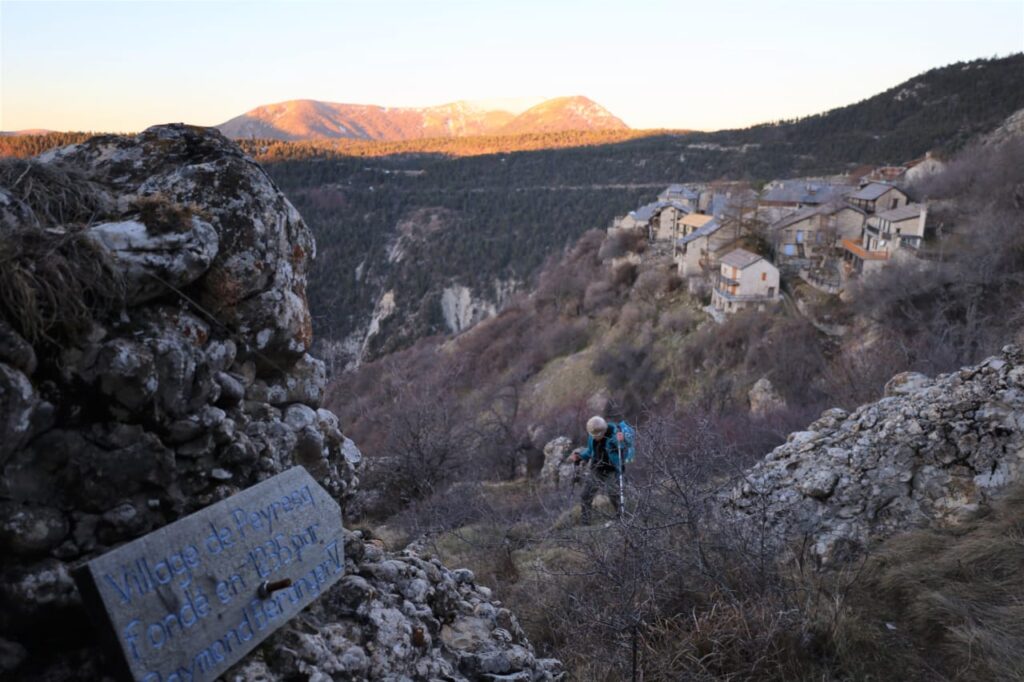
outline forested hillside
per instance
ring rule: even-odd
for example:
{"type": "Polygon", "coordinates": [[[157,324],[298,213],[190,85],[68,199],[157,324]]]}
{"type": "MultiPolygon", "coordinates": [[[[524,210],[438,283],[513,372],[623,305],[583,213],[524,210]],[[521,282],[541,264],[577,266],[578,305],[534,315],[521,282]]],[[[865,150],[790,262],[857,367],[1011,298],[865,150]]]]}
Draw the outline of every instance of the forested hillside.
{"type": "Polygon", "coordinates": [[[1005,594],[1019,592],[1006,528],[1022,522],[1020,484],[994,510],[973,501],[1020,477],[1014,446],[1002,444],[1017,434],[1024,274],[1024,139],[963,150],[940,174],[922,180],[911,191],[930,205],[929,258],[897,260],[838,297],[790,281],[787,303],[713,322],[703,308],[706,300],[685,291],[669,258],[633,235],[592,230],[541,272],[534,290],[455,339],[427,338],[334,380],[328,400],[366,453],[364,519],[397,547],[412,539],[480,576],[522,617],[532,642],[568,663],[579,679],[626,679],[639,667],[648,679],[697,680],[1009,679],[1021,667],[1019,614],[1005,605],[1005,594]],[[631,420],[641,437],[641,451],[626,477],[626,520],[616,525],[610,505],[603,507],[607,525],[578,524],[569,474],[551,465],[587,439],[582,426],[592,413],[631,420]],[[845,543],[828,544],[839,568],[822,571],[815,536],[794,533],[778,554],[768,532],[783,504],[762,508],[764,483],[747,468],[761,460],[781,477],[773,493],[813,518],[829,498],[837,536],[854,526],[904,530],[931,520],[902,506],[907,499],[965,512],[966,523],[951,531],[917,531],[848,564],[845,543]],[[745,509],[752,526],[731,526],[716,509],[719,494],[745,509]],[[755,409],[755,385],[772,384],[770,405],[755,409]],[[539,458],[546,466],[534,479],[521,477],[539,458]],[[629,252],[638,259],[611,263],[629,252]]]}
{"type": "MultiPolygon", "coordinates": [[[[314,229],[320,250],[309,285],[318,339],[349,342],[338,358],[362,354],[375,308],[386,292],[393,291],[395,310],[380,322],[380,331],[365,344],[366,358],[403,347],[426,334],[448,332],[439,303],[444,289],[457,285],[470,288],[474,304],[495,306],[511,282],[528,283],[545,260],[589,229],[606,227],[614,216],[629,211],[671,182],[729,179],[761,183],[774,178],[839,172],[859,163],[902,163],[931,151],[949,155],[971,138],[994,128],[1024,105],[1024,53],[1004,58],[960,63],[929,71],[868,100],[803,119],[710,133],[661,133],[617,131],[374,143],[365,141],[285,142],[252,140],[242,143],[247,152],[261,161],[314,229]]],[[[0,138],[0,154],[26,156],[52,146],[80,141],[85,134],[60,133],[40,136],[0,138]]]]}

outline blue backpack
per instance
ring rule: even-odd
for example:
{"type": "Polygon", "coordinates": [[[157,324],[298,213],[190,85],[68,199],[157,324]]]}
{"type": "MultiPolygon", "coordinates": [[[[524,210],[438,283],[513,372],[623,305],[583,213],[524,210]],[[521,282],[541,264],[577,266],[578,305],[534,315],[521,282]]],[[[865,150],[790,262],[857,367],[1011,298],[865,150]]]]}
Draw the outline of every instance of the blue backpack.
{"type": "Polygon", "coordinates": [[[612,422],[608,423],[612,430],[611,437],[614,447],[618,447],[617,433],[622,433],[625,437],[620,449],[622,462],[629,464],[633,462],[635,458],[635,450],[636,434],[634,428],[625,421],[621,421],[616,423],[612,422]]]}

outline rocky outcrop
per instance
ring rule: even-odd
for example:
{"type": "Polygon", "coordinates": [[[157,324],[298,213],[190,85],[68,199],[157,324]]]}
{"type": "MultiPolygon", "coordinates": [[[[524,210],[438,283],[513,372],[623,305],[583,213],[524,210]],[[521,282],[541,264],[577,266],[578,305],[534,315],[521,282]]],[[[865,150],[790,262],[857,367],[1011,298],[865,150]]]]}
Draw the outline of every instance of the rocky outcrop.
{"type": "Polygon", "coordinates": [[[804,431],[793,434],[748,473],[722,504],[729,516],[765,522],[774,538],[781,543],[808,537],[813,554],[826,563],[854,554],[880,539],[910,528],[934,524],[953,524],[988,501],[1006,484],[1024,478],[1024,352],[1016,346],[1007,346],[999,357],[933,379],[917,373],[902,373],[887,383],[884,399],[849,412],[832,408],[804,431]]]}
{"type": "Polygon", "coordinates": [[[569,458],[573,451],[573,443],[568,437],[560,436],[548,442],[544,447],[544,463],[539,477],[542,483],[558,488],[571,484],[574,474],[574,467],[569,458]]]}
{"type": "Polygon", "coordinates": [[[383,551],[379,543],[358,532],[348,533],[346,544],[346,577],[332,590],[298,618],[274,635],[258,652],[226,675],[226,679],[248,682],[289,678],[297,674],[308,680],[358,679],[375,680],[446,679],[518,680],[524,682],[561,677],[561,665],[554,659],[538,659],[513,614],[492,597],[489,589],[476,584],[473,573],[466,569],[448,570],[436,558],[426,559],[409,550],[392,555],[383,551]]]}
{"type": "MultiPolygon", "coordinates": [[[[135,137],[104,136],[48,153],[18,169],[17,180],[1,190],[0,250],[5,254],[0,319],[0,677],[19,679],[98,679],[106,673],[70,571],[76,565],[300,463],[345,507],[354,493],[361,456],[332,413],[320,407],[326,381],[324,364],[310,355],[310,316],[305,296],[307,266],[315,251],[310,230],[265,172],[216,131],[180,125],[154,127],[135,137]]],[[[292,655],[265,660],[266,679],[328,679],[348,665],[355,675],[378,679],[416,675],[420,667],[434,675],[527,671],[530,679],[549,677],[515,627],[505,626],[482,588],[451,585],[452,573],[414,556],[393,561],[351,535],[350,575],[298,623],[282,634],[292,655]],[[493,626],[467,647],[446,644],[444,628],[477,616],[493,626]],[[508,657],[508,666],[466,661],[497,652],[508,657]]]]}
{"type": "Polygon", "coordinates": [[[758,417],[763,417],[784,409],[787,407],[785,400],[778,392],[767,377],[761,377],[748,392],[748,398],[751,414],[758,417]]]}

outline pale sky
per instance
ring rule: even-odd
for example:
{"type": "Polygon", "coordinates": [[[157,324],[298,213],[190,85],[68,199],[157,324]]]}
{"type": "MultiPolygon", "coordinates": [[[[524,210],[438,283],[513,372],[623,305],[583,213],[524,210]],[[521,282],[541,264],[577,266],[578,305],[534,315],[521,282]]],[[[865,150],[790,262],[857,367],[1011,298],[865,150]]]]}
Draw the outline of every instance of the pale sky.
{"type": "Polygon", "coordinates": [[[720,129],[815,113],[871,96],[929,68],[978,57],[1004,56],[1024,50],[1024,0],[976,1],[860,1],[708,0],[697,2],[647,0],[585,1],[356,0],[327,2],[20,2],[0,0],[0,130],[27,129],[134,131],[173,120],[212,126],[262,104],[300,98],[391,106],[426,106],[464,99],[582,95],[590,97],[635,128],[720,129]]]}

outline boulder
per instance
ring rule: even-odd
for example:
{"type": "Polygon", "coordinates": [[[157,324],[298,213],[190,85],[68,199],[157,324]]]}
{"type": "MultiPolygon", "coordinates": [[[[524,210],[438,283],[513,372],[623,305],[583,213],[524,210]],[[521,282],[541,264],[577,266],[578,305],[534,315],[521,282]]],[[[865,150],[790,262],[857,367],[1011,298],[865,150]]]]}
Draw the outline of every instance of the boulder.
{"type": "Polygon", "coordinates": [[[79,175],[104,187],[110,195],[118,197],[119,223],[112,222],[96,239],[119,255],[130,279],[148,272],[164,272],[181,282],[192,278],[213,253],[213,259],[192,292],[200,305],[242,341],[244,348],[271,364],[293,362],[310,348],[311,322],[305,296],[306,271],[315,249],[311,232],[296,211],[259,165],[246,157],[237,146],[215,130],[176,124],[153,127],[134,137],[99,136],[76,145],[46,152],[39,161],[79,175]],[[201,207],[203,219],[193,218],[185,231],[174,233],[184,226],[146,225],[144,229],[128,225],[120,216],[131,217],[136,224],[145,219],[138,207],[144,200],[158,200],[174,207],[201,207]],[[142,247],[148,242],[164,253],[147,261],[142,247]]]}
{"type": "Polygon", "coordinates": [[[767,377],[761,377],[752,387],[748,393],[750,412],[753,416],[763,417],[785,409],[787,405],[785,399],[780,395],[767,377]]]}
{"type": "Polygon", "coordinates": [[[548,442],[544,447],[544,464],[541,470],[540,479],[542,484],[558,488],[570,484],[574,475],[574,466],[568,459],[573,450],[573,443],[568,437],[560,436],[548,442]]]}
{"type": "Polygon", "coordinates": [[[111,254],[125,276],[128,287],[128,301],[136,304],[186,287],[207,271],[218,252],[219,236],[211,224],[195,216],[182,219],[182,224],[170,227],[145,224],[138,219],[102,223],[89,227],[84,234],[98,246],[111,254]]]}

